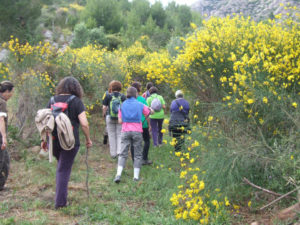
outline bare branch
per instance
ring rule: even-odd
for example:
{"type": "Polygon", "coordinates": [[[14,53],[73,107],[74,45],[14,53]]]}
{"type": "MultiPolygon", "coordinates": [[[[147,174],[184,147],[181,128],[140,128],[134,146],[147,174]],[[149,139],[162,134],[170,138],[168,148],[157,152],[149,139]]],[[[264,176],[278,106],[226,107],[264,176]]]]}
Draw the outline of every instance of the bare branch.
{"type": "Polygon", "coordinates": [[[251,182],[246,178],[244,176],[243,181],[253,187],[263,191],[270,194],[277,196],[283,196],[280,194],[267,189],[261,187],[256,185],[251,182]]]}
{"type": "Polygon", "coordinates": [[[299,189],[300,189],[300,187],[297,187],[297,188],[285,194],[278,198],[266,205],[260,208],[260,210],[263,210],[268,207],[280,200],[286,197],[299,189]]]}

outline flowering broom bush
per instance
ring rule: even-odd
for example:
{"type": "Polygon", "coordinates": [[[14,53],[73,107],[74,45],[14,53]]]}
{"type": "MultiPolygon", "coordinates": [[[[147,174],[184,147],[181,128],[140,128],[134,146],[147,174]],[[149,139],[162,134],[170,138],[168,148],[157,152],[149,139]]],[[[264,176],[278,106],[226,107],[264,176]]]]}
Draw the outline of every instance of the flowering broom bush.
{"type": "MultiPolygon", "coordinates": [[[[205,174],[197,173],[203,180],[207,179],[210,191],[214,187],[218,186],[226,192],[231,191],[231,196],[235,191],[243,189],[239,184],[244,176],[249,177],[256,183],[280,192],[288,191],[299,184],[299,142],[299,124],[300,66],[300,37],[299,14],[293,13],[299,17],[293,20],[288,18],[279,22],[274,20],[256,23],[250,19],[239,16],[222,18],[212,18],[203,22],[203,27],[196,29],[194,33],[185,38],[185,45],[181,52],[173,62],[175,70],[169,71],[170,83],[176,87],[183,88],[199,101],[195,104],[193,117],[196,123],[192,130],[193,135],[187,138],[186,149],[191,154],[196,154],[196,161],[201,165],[199,170],[204,170],[205,174]],[[200,143],[201,149],[194,149],[200,143]]],[[[222,206],[229,206],[229,202],[205,198],[198,183],[193,182],[194,175],[192,179],[187,179],[181,188],[185,188],[172,196],[171,201],[175,207],[175,218],[192,219],[197,220],[201,223],[214,224],[218,208],[216,203],[220,201],[222,206]],[[207,213],[213,208],[214,215],[207,213]],[[192,189],[191,184],[197,188],[192,189]],[[196,204],[196,215],[194,210],[196,204]]],[[[183,169],[180,176],[186,176],[194,160],[185,162],[185,157],[181,157],[180,161],[183,169]]],[[[187,153],[174,153],[179,156],[186,156],[187,153]]],[[[237,210],[239,206],[233,204],[233,209],[237,210]]],[[[174,145],[173,141],[169,144],[174,145]]]]}

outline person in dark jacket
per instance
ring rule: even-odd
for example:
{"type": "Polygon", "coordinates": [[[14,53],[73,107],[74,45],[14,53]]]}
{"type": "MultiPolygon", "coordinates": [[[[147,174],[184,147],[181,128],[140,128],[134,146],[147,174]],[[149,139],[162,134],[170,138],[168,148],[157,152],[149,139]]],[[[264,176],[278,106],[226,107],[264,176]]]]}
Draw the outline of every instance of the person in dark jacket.
{"type": "MultiPolygon", "coordinates": [[[[106,122],[107,110],[106,111],[102,110],[102,115],[104,119],[105,123],[105,126],[103,134],[103,145],[107,145],[108,141],[108,134],[106,122]]],[[[108,96],[111,92],[110,88],[106,91],[105,92],[102,98],[102,105],[103,103],[103,102],[107,95],[108,96]]]]}
{"type": "Polygon", "coordinates": [[[7,149],[7,129],[8,121],[7,106],[7,102],[12,96],[14,92],[14,86],[12,82],[10,81],[2,81],[0,84],[0,191],[3,189],[7,179],[9,171],[10,160],[9,155],[7,149]]]}
{"type": "Polygon", "coordinates": [[[169,124],[169,130],[174,138],[176,138],[175,151],[180,151],[184,143],[184,135],[187,131],[187,129],[189,122],[189,116],[188,118],[190,108],[189,105],[188,101],[186,101],[183,97],[183,93],[181,90],[177,90],[175,94],[176,99],[172,101],[170,108],[170,112],[171,114],[169,124]]]}

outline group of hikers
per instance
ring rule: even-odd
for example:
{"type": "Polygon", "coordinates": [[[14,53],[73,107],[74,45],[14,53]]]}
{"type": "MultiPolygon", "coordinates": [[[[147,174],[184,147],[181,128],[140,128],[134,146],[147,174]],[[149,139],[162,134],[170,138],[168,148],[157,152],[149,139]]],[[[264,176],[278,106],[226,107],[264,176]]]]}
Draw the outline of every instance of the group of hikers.
{"type": "MultiPolygon", "coordinates": [[[[139,181],[140,177],[140,170],[142,165],[149,165],[153,163],[148,157],[151,134],[154,148],[159,147],[163,144],[163,135],[162,128],[165,115],[166,105],[164,98],[158,94],[159,90],[149,81],[146,86],[147,91],[140,95],[142,86],[140,82],[133,82],[131,86],[127,88],[126,95],[122,94],[122,84],[118,81],[114,80],[109,83],[108,89],[105,93],[102,100],[103,106],[103,117],[105,118],[107,135],[104,136],[104,144],[108,140],[111,157],[118,160],[116,174],[114,180],[115,183],[120,183],[122,172],[125,166],[129,150],[133,161],[133,181],[139,181]]],[[[35,121],[42,138],[41,146],[44,150],[49,152],[49,159],[53,156],[57,159],[55,209],[67,206],[67,202],[68,184],[73,163],[80,146],[79,131],[79,125],[82,129],[85,137],[85,144],[87,148],[91,148],[93,144],[90,137],[89,126],[82,100],[83,90],[80,84],[76,78],[70,76],[62,79],[56,87],[56,94],[49,101],[46,108],[38,111],[35,121]]],[[[1,146],[0,155],[0,190],[3,188],[8,175],[9,167],[9,156],[7,150],[7,115],[6,102],[13,94],[14,84],[9,81],[2,81],[0,85],[0,142],[1,146]]],[[[183,93],[180,89],[175,92],[175,97],[170,106],[169,133],[176,139],[175,143],[175,151],[181,150],[184,140],[184,136],[189,124],[188,114],[190,109],[189,104],[183,97],[183,93]]]]}

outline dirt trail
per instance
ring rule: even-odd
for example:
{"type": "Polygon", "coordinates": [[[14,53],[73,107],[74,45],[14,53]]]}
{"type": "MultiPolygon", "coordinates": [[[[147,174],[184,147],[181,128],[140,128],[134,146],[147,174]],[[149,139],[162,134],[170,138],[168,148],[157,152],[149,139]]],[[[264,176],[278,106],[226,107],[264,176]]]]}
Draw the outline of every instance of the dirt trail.
{"type": "MultiPolygon", "coordinates": [[[[59,210],[54,210],[55,184],[55,177],[50,177],[48,182],[40,184],[39,179],[40,176],[47,175],[44,170],[48,167],[42,168],[39,172],[36,167],[34,168],[27,168],[26,162],[18,157],[17,156],[17,162],[14,157],[12,157],[9,177],[4,190],[0,192],[0,201],[2,204],[2,210],[0,207],[0,218],[13,218],[18,225],[18,221],[29,221],[33,222],[43,216],[46,218],[46,224],[76,224],[80,221],[80,217],[66,215],[66,214],[59,210]]],[[[94,147],[91,149],[89,157],[89,167],[97,174],[101,174],[101,177],[111,179],[111,175],[112,171],[115,167],[115,161],[109,160],[108,153],[108,148],[102,146],[98,143],[94,143],[94,147]]],[[[86,191],[85,180],[80,182],[69,181],[69,192],[74,190],[77,194],[86,191]]],[[[80,171],[86,171],[85,160],[85,155],[78,155],[76,156],[79,161],[75,170],[80,171]]],[[[38,155],[33,153],[29,153],[29,157],[37,158],[35,160],[43,160],[46,164],[48,159],[38,159],[38,155]]],[[[74,169],[73,167],[72,173],[74,173],[74,169]]]]}

